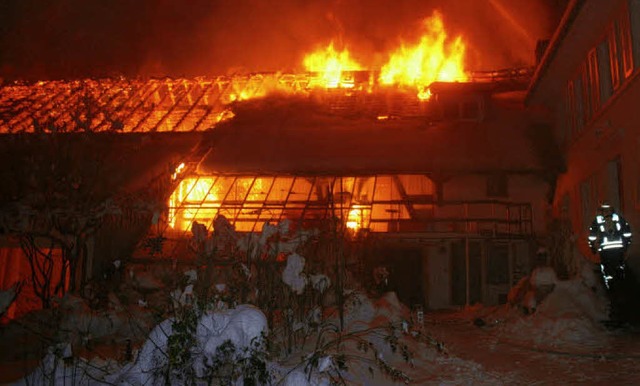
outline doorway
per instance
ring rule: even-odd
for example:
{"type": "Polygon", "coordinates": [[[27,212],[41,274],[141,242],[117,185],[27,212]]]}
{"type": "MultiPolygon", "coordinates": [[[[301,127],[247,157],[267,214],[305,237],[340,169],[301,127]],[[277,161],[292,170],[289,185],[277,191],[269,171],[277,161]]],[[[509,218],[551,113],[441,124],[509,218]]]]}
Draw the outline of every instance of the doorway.
{"type": "Polygon", "coordinates": [[[415,248],[410,249],[398,249],[386,250],[384,254],[384,261],[386,266],[389,267],[389,283],[388,287],[390,291],[395,291],[400,301],[410,307],[417,304],[425,305],[424,292],[424,285],[425,279],[424,275],[422,253],[421,249],[415,248]]]}
{"type": "Polygon", "coordinates": [[[451,253],[452,275],[452,304],[458,306],[471,305],[482,301],[482,245],[480,241],[471,241],[459,240],[452,243],[451,253]],[[468,248],[468,267],[467,264],[467,246],[468,248]]]}

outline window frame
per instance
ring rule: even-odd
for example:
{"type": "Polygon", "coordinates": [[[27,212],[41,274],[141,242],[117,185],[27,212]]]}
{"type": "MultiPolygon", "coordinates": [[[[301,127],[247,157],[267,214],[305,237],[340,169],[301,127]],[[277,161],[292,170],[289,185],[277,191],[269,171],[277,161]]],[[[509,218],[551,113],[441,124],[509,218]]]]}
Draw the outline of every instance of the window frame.
{"type": "Polygon", "coordinates": [[[486,193],[487,197],[496,198],[509,198],[509,177],[506,173],[502,172],[487,174],[486,185],[486,193]]]}
{"type": "Polygon", "coordinates": [[[607,39],[609,51],[610,72],[613,92],[619,88],[621,84],[620,67],[620,60],[618,52],[618,45],[617,30],[615,20],[610,27],[607,35],[607,39]]]}
{"type": "Polygon", "coordinates": [[[567,121],[566,123],[568,127],[567,134],[567,141],[571,141],[578,134],[577,117],[577,111],[575,89],[575,81],[572,79],[567,82],[566,95],[566,109],[567,121]]]}
{"type": "Polygon", "coordinates": [[[590,120],[592,116],[591,100],[590,91],[590,83],[589,76],[588,63],[585,59],[580,66],[579,73],[579,77],[581,78],[582,104],[583,126],[587,124],[590,120]]]}
{"type": "Polygon", "coordinates": [[[634,69],[633,46],[631,31],[631,23],[629,10],[626,1],[616,20],[617,30],[619,36],[620,46],[620,54],[622,61],[622,68],[625,79],[629,78],[633,73],[634,69]]]}
{"type": "Polygon", "coordinates": [[[597,51],[597,46],[591,49],[588,54],[587,59],[588,81],[588,85],[590,108],[590,117],[592,117],[596,114],[600,107],[600,102],[601,100],[600,95],[601,93],[600,86],[599,67],[597,51]]]}

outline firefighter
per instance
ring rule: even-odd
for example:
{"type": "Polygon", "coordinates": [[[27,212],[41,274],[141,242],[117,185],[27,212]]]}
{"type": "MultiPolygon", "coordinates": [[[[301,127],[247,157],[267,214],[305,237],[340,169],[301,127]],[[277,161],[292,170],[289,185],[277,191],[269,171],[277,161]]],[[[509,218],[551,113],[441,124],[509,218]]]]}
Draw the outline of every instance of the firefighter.
{"type": "Polygon", "coordinates": [[[594,254],[598,253],[600,258],[600,269],[606,288],[610,289],[612,282],[622,281],[624,279],[625,261],[625,254],[628,247],[631,242],[632,236],[630,227],[626,220],[619,214],[614,209],[609,203],[603,203],[600,207],[597,215],[593,221],[589,229],[588,244],[594,254]]]}

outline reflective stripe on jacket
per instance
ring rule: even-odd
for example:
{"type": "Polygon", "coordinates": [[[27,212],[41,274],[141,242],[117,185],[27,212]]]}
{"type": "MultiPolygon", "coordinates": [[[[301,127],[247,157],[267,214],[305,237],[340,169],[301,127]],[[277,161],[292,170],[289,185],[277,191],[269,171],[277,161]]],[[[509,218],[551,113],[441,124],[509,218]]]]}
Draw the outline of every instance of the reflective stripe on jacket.
{"type": "Polygon", "coordinates": [[[598,214],[590,226],[588,240],[589,247],[593,249],[597,247],[598,251],[624,248],[630,244],[632,235],[629,224],[620,216],[616,213],[611,214],[611,221],[609,224],[610,229],[606,229],[606,221],[605,217],[598,214]]]}

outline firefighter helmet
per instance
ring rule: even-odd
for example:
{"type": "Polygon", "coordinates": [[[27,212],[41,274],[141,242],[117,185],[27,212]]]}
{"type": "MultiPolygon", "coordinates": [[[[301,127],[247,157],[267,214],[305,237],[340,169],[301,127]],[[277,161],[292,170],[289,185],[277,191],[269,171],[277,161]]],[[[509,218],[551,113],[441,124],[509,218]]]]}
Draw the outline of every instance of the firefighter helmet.
{"type": "Polygon", "coordinates": [[[599,209],[600,214],[605,215],[611,215],[614,211],[614,207],[613,209],[612,205],[608,202],[605,201],[601,203],[599,209]]]}

